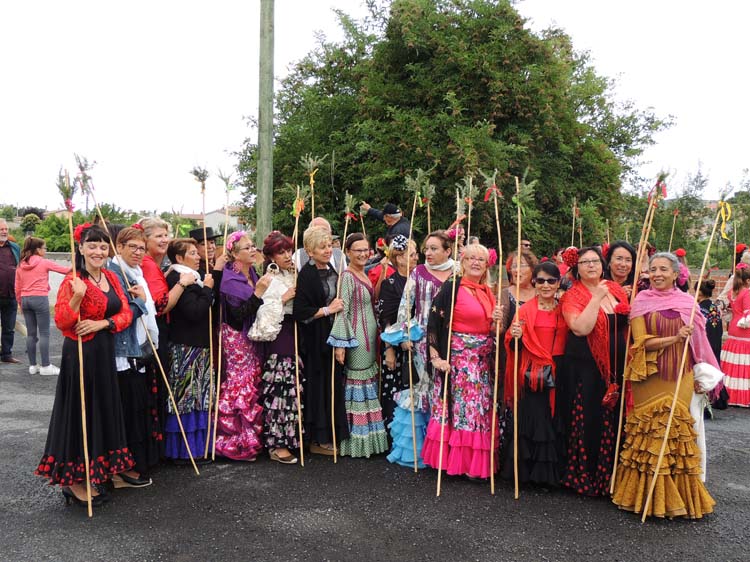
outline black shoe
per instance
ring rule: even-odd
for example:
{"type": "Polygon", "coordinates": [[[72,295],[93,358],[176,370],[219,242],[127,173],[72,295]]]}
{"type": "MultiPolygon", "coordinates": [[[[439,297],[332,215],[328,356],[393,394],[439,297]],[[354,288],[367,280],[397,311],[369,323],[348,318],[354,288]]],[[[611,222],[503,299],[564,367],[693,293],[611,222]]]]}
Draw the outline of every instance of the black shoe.
{"type": "Polygon", "coordinates": [[[137,478],[134,478],[123,473],[121,473],[114,476],[112,480],[115,489],[131,487],[129,488],[139,488],[146,487],[152,484],[152,480],[141,475],[137,478]]]}
{"type": "MultiPolygon", "coordinates": [[[[65,499],[66,506],[70,506],[71,502],[77,505],[83,506],[87,506],[87,501],[79,498],[74,494],[70,488],[64,487],[61,488],[62,494],[65,499]]],[[[98,507],[102,505],[104,500],[99,496],[92,496],[92,507],[98,507]]]]}

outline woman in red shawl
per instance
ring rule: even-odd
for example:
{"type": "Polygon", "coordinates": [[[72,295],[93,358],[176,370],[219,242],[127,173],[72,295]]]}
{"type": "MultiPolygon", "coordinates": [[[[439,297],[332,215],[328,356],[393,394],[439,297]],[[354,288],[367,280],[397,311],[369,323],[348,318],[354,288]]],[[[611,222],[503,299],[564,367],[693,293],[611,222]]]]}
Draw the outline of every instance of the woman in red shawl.
{"type": "MultiPolygon", "coordinates": [[[[536,290],[536,296],[520,307],[518,321],[513,323],[504,336],[508,360],[505,371],[505,399],[511,424],[513,414],[515,339],[518,339],[519,358],[517,386],[518,390],[519,480],[543,486],[559,486],[558,457],[554,424],[555,376],[563,355],[569,331],[555,297],[560,285],[561,274],[559,268],[553,262],[547,261],[536,265],[532,274],[532,282],[536,290]]],[[[502,477],[509,479],[513,477],[513,431],[505,431],[503,447],[502,477]]]]}
{"type": "Polygon", "coordinates": [[[705,321],[697,310],[692,325],[690,319],[695,303],[693,298],[677,288],[681,265],[675,255],[666,252],[654,254],[649,261],[650,289],[640,292],[635,299],[631,316],[633,343],[627,376],[631,384],[634,406],[627,418],[612,501],[622,509],[638,513],[642,512],[657,460],[675,391],[678,395],[666,453],[659,471],[659,478],[649,510],[650,516],[669,517],[683,516],[694,520],[712,512],[715,503],[702,482],[701,454],[690,408],[694,392],[709,392],[718,380],[709,383],[694,365],[698,363],[710,364],[720,378],[716,359],[706,336],[705,321]],[[686,340],[689,344],[690,351],[680,387],[675,386],[686,340]]]}
{"type": "Polygon", "coordinates": [[[570,331],[565,350],[564,365],[556,380],[556,425],[560,434],[560,450],[563,456],[562,463],[561,484],[583,495],[607,495],[613,465],[619,402],[619,396],[626,345],[627,315],[629,311],[627,296],[619,283],[602,279],[606,264],[599,248],[590,247],[579,250],[568,248],[564,255],[576,281],[561,299],[562,312],[570,331]]]}

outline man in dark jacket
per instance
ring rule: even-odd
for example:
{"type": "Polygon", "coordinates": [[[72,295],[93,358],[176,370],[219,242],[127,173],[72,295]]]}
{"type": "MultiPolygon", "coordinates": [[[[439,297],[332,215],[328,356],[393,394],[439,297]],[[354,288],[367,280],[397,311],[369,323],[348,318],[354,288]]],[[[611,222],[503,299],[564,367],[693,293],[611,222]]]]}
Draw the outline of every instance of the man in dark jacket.
{"type": "Polygon", "coordinates": [[[20,260],[20,246],[9,239],[9,229],[6,220],[0,218],[0,307],[1,347],[0,360],[4,363],[21,363],[18,359],[12,357],[12,351],[14,340],[14,333],[18,304],[15,297],[15,273],[20,260]]]}
{"type": "Polygon", "coordinates": [[[388,245],[394,237],[400,234],[409,239],[410,231],[410,221],[402,216],[401,210],[394,204],[388,203],[384,206],[382,211],[371,207],[366,201],[363,201],[360,207],[360,212],[378,220],[382,221],[387,225],[386,242],[388,245]]]}

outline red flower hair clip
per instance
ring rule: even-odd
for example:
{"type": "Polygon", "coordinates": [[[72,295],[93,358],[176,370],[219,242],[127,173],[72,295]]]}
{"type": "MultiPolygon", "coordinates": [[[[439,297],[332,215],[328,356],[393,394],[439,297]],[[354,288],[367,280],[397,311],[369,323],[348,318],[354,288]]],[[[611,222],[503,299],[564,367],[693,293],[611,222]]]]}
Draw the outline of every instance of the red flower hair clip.
{"type": "Polygon", "coordinates": [[[743,262],[738,263],[735,268],[736,270],[745,269],[749,267],[750,267],[749,265],[743,262]]]}
{"type": "Polygon", "coordinates": [[[608,255],[609,253],[610,245],[609,243],[606,243],[602,244],[602,254],[604,258],[608,260],[609,259],[608,255]]]}
{"type": "Polygon", "coordinates": [[[562,253],[563,262],[570,268],[576,267],[578,263],[578,249],[574,246],[570,246],[564,250],[563,255],[562,253]]]}
{"type": "Polygon", "coordinates": [[[75,227],[73,236],[76,243],[80,244],[83,231],[91,227],[93,225],[89,222],[82,224],[75,227]]]}
{"type": "Polygon", "coordinates": [[[748,247],[746,244],[742,243],[738,243],[735,248],[735,254],[739,254],[744,252],[748,247]]]}
{"type": "Polygon", "coordinates": [[[144,231],[144,227],[139,223],[134,223],[131,227],[138,230],[143,231],[144,231]]]}
{"type": "Polygon", "coordinates": [[[489,256],[488,257],[488,266],[493,266],[497,263],[498,259],[498,255],[496,250],[494,248],[490,248],[488,251],[489,256]]]}
{"type": "Polygon", "coordinates": [[[682,248],[678,248],[674,253],[676,257],[685,257],[686,255],[686,250],[682,248]]]}

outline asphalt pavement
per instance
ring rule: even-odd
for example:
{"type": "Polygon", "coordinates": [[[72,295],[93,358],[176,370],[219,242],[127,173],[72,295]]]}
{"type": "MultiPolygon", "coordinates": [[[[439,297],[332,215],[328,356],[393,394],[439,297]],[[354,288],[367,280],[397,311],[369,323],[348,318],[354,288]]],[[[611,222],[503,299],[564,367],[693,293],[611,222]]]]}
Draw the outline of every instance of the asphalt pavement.
{"type": "MultiPolygon", "coordinates": [[[[750,560],[747,524],[750,518],[750,411],[734,408],[716,413],[716,419],[707,422],[708,458],[708,489],[718,503],[714,513],[699,521],[650,520],[642,525],[638,516],[620,511],[605,498],[583,498],[569,492],[522,488],[520,498],[514,501],[512,484],[498,480],[495,496],[490,495],[489,483],[444,476],[441,498],[436,497],[436,470],[414,471],[387,463],[384,455],[369,460],[342,458],[335,465],[331,458],[306,454],[306,467],[280,465],[261,455],[255,463],[219,462],[203,467],[197,477],[190,467],[160,466],[152,473],[154,485],[143,489],[118,490],[109,504],[95,510],[91,520],[80,506],[65,506],[59,491],[32,474],[43,451],[57,378],[28,374],[28,365],[0,365],[0,561],[175,561],[252,560],[275,561],[322,560],[579,561],[750,560]]],[[[54,363],[59,365],[61,335],[54,328],[51,349],[54,363]]],[[[15,356],[24,359],[25,338],[16,335],[15,356]]]]}

